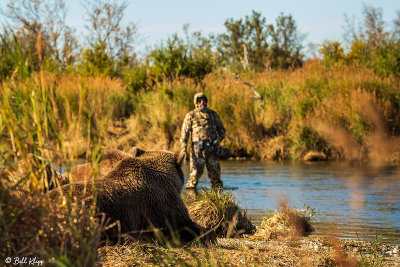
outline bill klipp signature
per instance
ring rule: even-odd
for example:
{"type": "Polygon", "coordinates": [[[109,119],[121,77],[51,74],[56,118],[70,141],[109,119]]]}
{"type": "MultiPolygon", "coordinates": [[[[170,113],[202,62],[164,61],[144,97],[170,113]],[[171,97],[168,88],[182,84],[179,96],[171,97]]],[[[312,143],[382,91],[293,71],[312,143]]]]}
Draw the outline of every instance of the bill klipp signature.
{"type": "Polygon", "coordinates": [[[5,263],[8,265],[24,265],[39,266],[43,266],[44,261],[39,259],[36,257],[8,257],[5,259],[5,263]]]}

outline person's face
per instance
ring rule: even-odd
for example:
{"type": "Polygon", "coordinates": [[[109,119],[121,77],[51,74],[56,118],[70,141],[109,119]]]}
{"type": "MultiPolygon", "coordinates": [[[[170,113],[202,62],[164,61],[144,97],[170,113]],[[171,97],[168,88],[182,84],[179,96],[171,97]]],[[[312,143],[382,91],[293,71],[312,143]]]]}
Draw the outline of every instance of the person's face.
{"type": "Polygon", "coordinates": [[[204,98],[199,98],[197,101],[197,105],[199,108],[203,108],[207,107],[207,100],[204,98]]]}

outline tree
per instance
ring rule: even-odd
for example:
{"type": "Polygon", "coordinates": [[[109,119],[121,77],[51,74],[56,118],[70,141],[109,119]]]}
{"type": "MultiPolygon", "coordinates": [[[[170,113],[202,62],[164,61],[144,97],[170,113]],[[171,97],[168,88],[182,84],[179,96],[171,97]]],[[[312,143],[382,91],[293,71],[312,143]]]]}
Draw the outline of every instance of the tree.
{"type": "Polygon", "coordinates": [[[364,19],[365,35],[370,44],[374,46],[378,45],[384,38],[386,34],[384,31],[384,24],[385,24],[382,17],[382,9],[364,5],[363,10],[364,19]]]}
{"type": "Polygon", "coordinates": [[[5,15],[11,19],[16,25],[16,33],[26,53],[37,55],[36,63],[41,58],[45,59],[49,58],[64,65],[71,64],[75,59],[75,54],[77,46],[77,42],[74,36],[74,30],[66,25],[65,19],[67,11],[64,0],[9,0],[7,4],[5,15]],[[38,42],[41,46],[41,49],[37,49],[38,42]],[[38,52],[42,53],[39,56],[38,52]]]}
{"type": "Polygon", "coordinates": [[[397,11],[397,17],[394,21],[394,33],[397,40],[400,41],[400,11],[397,11]]]}
{"type": "Polygon", "coordinates": [[[226,33],[220,34],[217,38],[217,50],[219,54],[220,63],[224,65],[232,65],[236,67],[243,68],[251,67],[260,70],[264,69],[265,60],[267,56],[268,46],[267,40],[268,36],[268,31],[265,18],[261,16],[261,13],[252,10],[252,16],[246,16],[244,20],[241,19],[237,20],[231,18],[225,21],[226,33]]]}
{"type": "Polygon", "coordinates": [[[267,24],[265,19],[259,12],[253,11],[251,16],[247,16],[243,19],[235,20],[231,18],[225,21],[226,32],[217,37],[218,44],[217,49],[220,61],[224,65],[232,65],[237,68],[252,68],[258,71],[262,71],[267,66],[274,68],[281,68],[286,69],[290,67],[296,67],[301,66],[303,57],[301,52],[302,46],[302,39],[297,32],[297,26],[292,16],[286,16],[282,14],[276,19],[276,25],[267,24]]]}
{"type": "Polygon", "coordinates": [[[268,49],[268,45],[267,40],[269,32],[266,26],[266,21],[265,17],[261,17],[261,13],[256,12],[252,10],[252,16],[250,17],[246,16],[246,29],[248,32],[246,33],[248,41],[247,44],[248,48],[248,57],[250,61],[254,66],[255,70],[260,70],[264,69],[265,65],[265,61],[268,55],[267,51],[268,49]]]}
{"type": "Polygon", "coordinates": [[[301,50],[303,48],[301,43],[302,39],[298,36],[296,23],[291,15],[286,16],[281,13],[276,20],[276,25],[269,25],[269,30],[271,34],[272,40],[270,52],[269,57],[270,66],[273,68],[279,68],[286,69],[292,67],[298,67],[302,65],[303,57],[301,50]]]}
{"type": "Polygon", "coordinates": [[[151,72],[154,78],[161,80],[165,78],[167,79],[171,79],[183,76],[193,78],[196,82],[200,82],[206,74],[210,73],[213,69],[215,64],[214,59],[214,55],[212,51],[212,46],[210,40],[202,36],[200,32],[189,33],[187,24],[184,27],[185,40],[179,37],[177,33],[176,33],[167,39],[166,43],[162,43],[154,48],[148,56],[149,63],[151,66],[151,72]]]}
{"type": "Polygon", "coordinates": [[[344,62],[346,59],[343,48],[341,47],[341,43],[336,41],[335,42],[331,42],[327,41],[328,42],[323,43],[321,50],[320,48],[320,53],[321,53],[323,57],[323,61],[326,63],[331,64],[337,63],[344,62]]]}
{"type": "Polygon", "coordinates": [[[118,59],[130,65],[135,59],[135,55],[133,52],[134,44],[136,40],[137,28],[135,24],[131,22],[124,26],[122,22],[125,14],[125,11],[128,5],[127,1],[113,0],[92,0],[85,3],[84,7],[85,7],[87,15],[86,19],[89,24],[85,26],[89,32],[87,39],[91,47],[94,47],[103,44],[105,45],[105,50],[110,57],[114,60],[118,59]]]}
{"type": "Polygon", "coordinates": [[[101,42],[97,44],[91,49],[86,49],[83,54],[78,65],[78,70],[79,68],[81,74],[86,75],[93,75],[91,76],[100,75],[115,76],[115,71],[112,60],[106,52],[106,45],[101,42]]]}
{"type": "Polygon", "coordinates": [[[345,57],[345,62],[353,64],[359,64],[373,69],[376,73],[386,75],[391,74],[399,76],[400,72],[400,43],[399,39],[400,21],[400,14],[398,15],[398,19],[394,21],[394,31],[392,32],[385,30],[385,23],[383,20],[382,9],[364,5],[362,11],[364,19],[360,26],[359,30],[355,31],[353,26],[349,26],[345,36],[352,36],[348,41],[350,50],[345,57]]]}

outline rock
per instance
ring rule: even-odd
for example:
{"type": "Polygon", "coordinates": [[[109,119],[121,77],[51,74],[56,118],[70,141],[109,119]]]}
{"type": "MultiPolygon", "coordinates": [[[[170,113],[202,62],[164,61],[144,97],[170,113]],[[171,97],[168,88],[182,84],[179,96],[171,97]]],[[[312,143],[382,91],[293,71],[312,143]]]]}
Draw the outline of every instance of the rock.
{"type": "Polygon", "coordinates": [[[310,151],[304,156],[303,160],[306,161],[326,161],[327,159],[326,155],[324,153],[315,151],[310,151]]]}

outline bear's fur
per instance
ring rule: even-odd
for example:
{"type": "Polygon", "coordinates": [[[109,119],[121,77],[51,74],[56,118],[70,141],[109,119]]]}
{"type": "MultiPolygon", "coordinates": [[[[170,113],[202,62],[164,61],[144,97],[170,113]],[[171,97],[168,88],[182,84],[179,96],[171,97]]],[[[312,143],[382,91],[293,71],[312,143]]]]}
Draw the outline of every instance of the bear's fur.
{"type": "MultiPolygon", "coordinates": [[[[97,177],[102,177],[109,173],[122,159],[128,158],[132,158],[133,156],[132,154],[126,153],[122,151],[116,150],[109,150],[103,154],[97,167],[98,172],[97,177]]],[[[93,176],[93,169],[94,167],[92,163],[87,163],[85,164],[77,165],[71,169],[69,178],[71,183],[83,181],[91,180],[93,176]]]]}
{"type": "MultiPolygon", "coordinates": [[[[75,178],[78,182],[62,186],[51,191],[47,194],[56,201],[60,195],[72,195],[80,200],[89,199],[86,204],[90,204],[90,199],[94,194],[95,187],[97,195],[97,211],[104,214],[113,221],[120,221],[121,233],[127,233],[134,236],[139,236],[141,231],[151,230],[156,228],[168,233],[172,230],[178,235],[181,241],[186,242],[190,241],[206,232],[206,230],[192,221],[180,196],[184,182],[184,177],[181,167],[184,160],[184,153],[177,154],[166,151],[146,151],[139,149],[134,149],[132,154],[115,152],[107,153],[100,162],[100,173],[107,172],[104,176],[95,180],[96,186],[93,185],[93,180],[89,179],[91,175],[91,169],[85,169],[77,170],[75,178]]],[[[214,240],[216,235],[212,232],[206,236],[203,240],[214,240]]]]}

